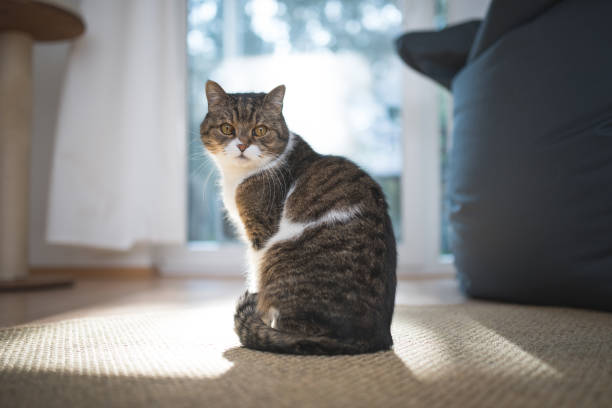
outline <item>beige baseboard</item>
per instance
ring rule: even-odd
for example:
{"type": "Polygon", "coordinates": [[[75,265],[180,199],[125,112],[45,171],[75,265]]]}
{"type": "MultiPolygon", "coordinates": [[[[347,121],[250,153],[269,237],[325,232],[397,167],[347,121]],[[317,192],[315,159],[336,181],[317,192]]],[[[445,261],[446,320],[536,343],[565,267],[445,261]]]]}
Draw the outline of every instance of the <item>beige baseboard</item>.
{"type": "Polygon", "coordinates": [[[55,266],[51,267],[33,267],[29,269],[32,276],[51,275],[55,275],[66,276],[77,279],[148,279],[159,276],[157,269],[153,267],[74,267],[76,266],[60,267],[55,266]]]}
{"type": "MultiPolygon", "coordinates": [[[[160,277],[159,269],[153,267],[117,267],[113,266],[103,267],[77,267],[73,266],[59,267],[55,266],[51,267],[46,267],[31,267],[30,272],[31,276],[60,276],[69,277],[75,279],[148,279],[160,277]]],[[[243,274],[235,274],[217,275],[184,273],[162,275],[167,278],[230,280],[244,280],[243,274]]],[[[456,274],[449,272],[435,272],[437,273],[405,274],[398,274],[397,278],[401,281],[416,281],[454,278],[456,274]]]]}

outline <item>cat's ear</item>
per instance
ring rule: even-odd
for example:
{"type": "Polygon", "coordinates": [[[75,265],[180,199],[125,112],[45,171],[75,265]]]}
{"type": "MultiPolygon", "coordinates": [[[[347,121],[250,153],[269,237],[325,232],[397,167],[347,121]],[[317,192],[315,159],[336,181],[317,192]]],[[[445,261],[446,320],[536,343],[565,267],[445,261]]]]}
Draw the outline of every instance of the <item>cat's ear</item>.
{"type": "Polygon", "coordinates": [[[285,92],[285,85],[280,85],[275,88],[266,95],[264,99],[264,104],[266,108],[280,114],[282,110],[283,104],[283,100],[285,92]]]}
{"type": "Polygon", "coordinates": [[[205,90],[209,108],[210,111],[216,106],[223,104],[227,101],[228,95],[219,84],[211,80],[207,80],[205,87],[205,90]]]}

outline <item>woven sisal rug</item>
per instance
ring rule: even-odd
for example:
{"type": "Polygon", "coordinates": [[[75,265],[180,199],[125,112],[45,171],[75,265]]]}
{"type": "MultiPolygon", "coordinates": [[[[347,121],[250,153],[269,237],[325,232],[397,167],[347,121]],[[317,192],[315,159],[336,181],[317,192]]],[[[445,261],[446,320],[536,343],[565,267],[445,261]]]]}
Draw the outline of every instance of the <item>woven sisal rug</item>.
{"type": "Polygon", "coordinates": [[[309,357],[278,355],[241,349],[231,329],[232,305],[219,305],[104,317],[77,319],[0,329],[0,407],[137,407],[141,406],[194,407],[488,407],[612,407],[612,314],[568,309],[532,307],[469,302],[461,305],[416,307],[397,306],[393,330],[395,345],[393,351],[361,356],[309,357]]]}

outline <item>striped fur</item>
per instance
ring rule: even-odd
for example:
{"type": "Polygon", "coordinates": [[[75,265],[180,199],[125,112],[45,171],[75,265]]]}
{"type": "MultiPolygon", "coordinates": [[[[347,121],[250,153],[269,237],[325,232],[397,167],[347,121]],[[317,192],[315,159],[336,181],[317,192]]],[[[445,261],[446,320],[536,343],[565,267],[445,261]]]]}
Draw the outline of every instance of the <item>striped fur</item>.
{"type": "Polygon", "coordinates": [[[378,184],[355,164],[343,158],[317,154],[300,136],[289,133],[281,112],[284,87],[279,87],[268,94],[226,94],[219,85],[208,81],[207,86],[209,111],[201,126],[202,141],[221,169],[224,203],[232,219],[248,244],[251,257],[249,291],[239,301],[235,316],[235,328],[243,345],[254,349],[297,354],[354,354],[388,349],[392,344],[390,332],[396,285],[396,253],[395,242],[384,196],[378,184]],[[251,149],[259,154],[240,158],[236,140],[249,145],[244,154],[251,149]],[[219,125],[229,122],[237,131],[230,138],[219,131],[219,125]],[[269,130],[264,137],[255,137],[252,130],[261,124],[269,130]]]}

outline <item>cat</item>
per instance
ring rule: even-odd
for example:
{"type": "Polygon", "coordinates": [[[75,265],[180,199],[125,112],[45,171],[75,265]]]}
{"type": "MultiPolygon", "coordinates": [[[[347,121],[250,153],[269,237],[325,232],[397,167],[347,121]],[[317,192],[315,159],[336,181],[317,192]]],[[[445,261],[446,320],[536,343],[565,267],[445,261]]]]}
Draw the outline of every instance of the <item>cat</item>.
{"type": "Polygon", "coordinates": [[[247,244],[249,264],[248,289],[238,302],[234,318],[235,329],[242,344],[250,349],[293,354],[355,354],[388,350],[392,345],[390,328],[394,307],[396,283],[396,244],[384,196],[380,187],[367,173],[345,158],[318,154],[298,135],[289,131],[282,113],[285,86],[280,85],[268,93],[226,93],[218,83],[209,80],[205,87],[209,109],[200,127],[201,142],[220,170],[223,203],[231,220],[247,244]]]}

